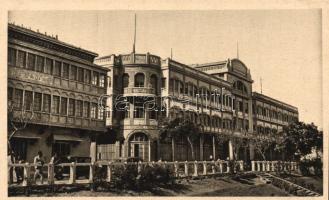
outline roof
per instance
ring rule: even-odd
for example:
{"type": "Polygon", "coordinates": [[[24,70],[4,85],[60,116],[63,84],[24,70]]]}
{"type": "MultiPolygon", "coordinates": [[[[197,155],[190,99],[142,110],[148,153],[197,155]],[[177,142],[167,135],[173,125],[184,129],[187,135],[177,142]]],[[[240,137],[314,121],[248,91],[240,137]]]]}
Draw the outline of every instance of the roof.
{"type": "Polygon", "coordinates": [[[32,30],[25,27],[16,25],[12,23],[8,23],[8,30],[10,29],[32,36],[45,40],[48,42],[54,43],[62,46],[85,53],[91,56],[96,57],[98,56],[98,54],[93,52],[73,45],[59,40],[58,39],[57,34],[55,37],[41,33],[37,31],[32,30]]]}
{"type": "Polygon", "coordinates": [[[261,94],[257,92],[253,92],[252,94],[253,98],[255,97],[269,101],[279,104],[283,105],[282,106],[290,108],[296,111],[297,112],[298,112],[298,108],[292,105],[285,103],[281,101],[265,95],[263,94],[261,94]]]}

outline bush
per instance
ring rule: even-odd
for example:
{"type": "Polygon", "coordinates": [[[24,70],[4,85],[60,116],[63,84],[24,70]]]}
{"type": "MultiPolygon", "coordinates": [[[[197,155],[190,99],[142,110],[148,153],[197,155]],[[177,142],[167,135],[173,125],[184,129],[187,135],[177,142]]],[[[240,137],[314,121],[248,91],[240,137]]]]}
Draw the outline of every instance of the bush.
{"type": "Polygon", "coordinates": [[[174,177],[174,173],[167,168],[163,167],[159,165],[154,165],[156,166],[146,166],[137,177],[136,188],[140,190],[151,189],[155,187],[160,186],[171,184],[173,183],[174,177]]]}

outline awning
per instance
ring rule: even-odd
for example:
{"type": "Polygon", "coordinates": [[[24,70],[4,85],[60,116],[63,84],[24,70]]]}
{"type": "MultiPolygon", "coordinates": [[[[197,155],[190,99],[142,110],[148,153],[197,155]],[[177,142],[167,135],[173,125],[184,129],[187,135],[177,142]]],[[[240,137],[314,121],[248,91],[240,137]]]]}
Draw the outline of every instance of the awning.
{"type": "Polygon", "coordinates": [[[80,142],[84,141],[84,140],[76,136],[70,135],[60,135],[54,134],[54,140],[61,141],[69,141],[80,142]]]}
{"type": "Polygon", "coordinates": [[[16,132],[13,136],[13,138],[17,138],[28,139],[40,139],[41,137],[35,133],[31,132],[24,132],[18,131],[20,132],[16,132]]]}

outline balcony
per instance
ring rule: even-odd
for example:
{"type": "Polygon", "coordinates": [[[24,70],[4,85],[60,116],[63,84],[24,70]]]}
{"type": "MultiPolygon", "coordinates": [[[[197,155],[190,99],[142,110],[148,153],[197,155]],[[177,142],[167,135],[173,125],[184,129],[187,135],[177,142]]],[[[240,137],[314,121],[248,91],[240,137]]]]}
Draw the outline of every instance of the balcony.
{"type": "Polygon", "coordinates": [[[121,55],[121,60],[123,65],[137,64],[141,64],[152,65],[160,67],[161,65],[161,61],[160,57],[154,55],[148,54],[150,53],[144,54],[136,54],[132,53],[132,54],[121,55]]]}
{"type": "Polygon", "coordinates": [[[124,88],[124,92],[123,96],[155,96],[155,93],[154,88],[138,87],[127,87],[129,88],[124,88]]]}

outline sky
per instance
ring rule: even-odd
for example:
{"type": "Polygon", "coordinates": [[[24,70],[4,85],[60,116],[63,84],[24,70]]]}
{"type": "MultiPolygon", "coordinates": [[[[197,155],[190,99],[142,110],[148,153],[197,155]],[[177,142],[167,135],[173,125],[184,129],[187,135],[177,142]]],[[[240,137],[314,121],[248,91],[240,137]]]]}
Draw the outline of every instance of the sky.
{"type": "Polygon", "coordinates": [[[58,35],[60,40],[97,53],[101,56],[112,54],[126,54],[132,51],[134,32],[134,15],[137,14],[136,45],[136,53],[143,53],[149,52],[164,58],[170,57],[171,47],[173,52],[173,59],[185,64],[215,62],[237,57],[237,50],[239,54],[239,58],[250,69],[253,81],[253,90],[260,92],[260,79],[262,79],[262,93],[298,107],[300,120],[309,123],[313,122],[322,128],[322,66],[321,11],[317,9],[307,10],[233,10],[211,11],[94,11],[13,11],[9,12],[9,21],[41,32],[45,32],[49,35],[58,35]]]}

